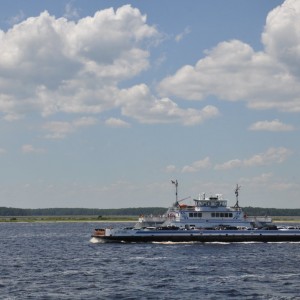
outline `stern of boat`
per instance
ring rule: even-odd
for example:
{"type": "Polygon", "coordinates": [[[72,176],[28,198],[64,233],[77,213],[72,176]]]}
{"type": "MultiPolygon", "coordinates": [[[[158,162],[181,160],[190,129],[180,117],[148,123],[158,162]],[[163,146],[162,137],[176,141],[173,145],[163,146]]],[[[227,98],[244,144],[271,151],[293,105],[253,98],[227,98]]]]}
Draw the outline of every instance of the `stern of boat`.
{"type": "Polygon", "coordinates": [[[102,237],[110,236],[111,234],[111,229],[107,228],[98,228],[100,229],[95,229],[92,235],[92,237],[99,238],[104,238],[102,237]]]}

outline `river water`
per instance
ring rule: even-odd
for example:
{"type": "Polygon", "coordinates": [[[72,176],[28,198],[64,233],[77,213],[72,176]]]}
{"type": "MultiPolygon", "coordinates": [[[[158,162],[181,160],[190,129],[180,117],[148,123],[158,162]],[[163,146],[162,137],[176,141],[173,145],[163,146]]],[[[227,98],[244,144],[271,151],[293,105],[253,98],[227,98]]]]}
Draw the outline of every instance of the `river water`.
{"type": "MultiPolygon", "coordinates": [[[[189,299],[300,299],[300,243],[211,243],[207,244],[197,243],[167,243],[131,244],[93,243],[90,236],[95,227],[100,227],[98,223],[0,223],[0,294],[2,299],[189,299]]],[[[110,226],[111,224],[99,224],[103,226],[110,226]]]]}

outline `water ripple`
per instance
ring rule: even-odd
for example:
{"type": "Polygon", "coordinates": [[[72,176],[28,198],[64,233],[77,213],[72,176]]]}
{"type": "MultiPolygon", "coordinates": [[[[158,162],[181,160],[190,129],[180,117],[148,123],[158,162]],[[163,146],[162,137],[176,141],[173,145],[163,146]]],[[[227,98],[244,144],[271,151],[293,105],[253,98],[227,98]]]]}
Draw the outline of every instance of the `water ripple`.
{"type": "Polygon", "coordinates": [[[164,299],[256,299],[293,300],[300,299],[299,243],[212,243],[208,244],[196,243],[173,243],[125,244],[93,243],[89,235],[97,225],[92,223],[49,223],[19,224],[1,223],[0,228],[0,236],[2,245],[0,249],[1,266],[0,291],[2,299],[164,299]]]}

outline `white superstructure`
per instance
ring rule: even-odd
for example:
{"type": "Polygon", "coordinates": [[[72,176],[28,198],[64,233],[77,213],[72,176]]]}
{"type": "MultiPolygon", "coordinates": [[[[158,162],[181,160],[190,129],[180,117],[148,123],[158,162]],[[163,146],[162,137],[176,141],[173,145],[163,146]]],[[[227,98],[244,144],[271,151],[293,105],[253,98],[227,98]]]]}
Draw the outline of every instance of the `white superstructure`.
{"type": "Polygon", "coordinates": [[[176,201],[172,207],[168,209],[166,213],[162,216],[140,216],[139,221],[136,226],[138,228],[161,225],[162,226],[175,226],[181,228],[214,228],[218,226],[225,227],[227,226],[252,228],[257,227],[262,227],[273,222],[270,217],[250,217],[245,214],[238,203],[238,192],[240,188],[238,184],[235,191],[236,197],[236,204],[232,207],[227,207],[227,200],[223,199],[222,193],[207,197],[203,193],[198,199],[194,199],[194,205],[180,204],[177,198],[177,193],[178,181],[173,182],[176,187],[176,201]]]}

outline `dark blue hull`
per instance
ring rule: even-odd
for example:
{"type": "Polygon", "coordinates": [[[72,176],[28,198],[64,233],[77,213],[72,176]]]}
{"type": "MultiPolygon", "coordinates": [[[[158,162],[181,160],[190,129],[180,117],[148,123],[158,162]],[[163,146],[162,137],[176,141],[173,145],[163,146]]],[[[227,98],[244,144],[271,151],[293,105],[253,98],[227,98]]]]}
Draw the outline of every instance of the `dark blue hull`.
{"type": "Polygon", "coordinates": [[[290,230],[286,231],[274,230],[205,230],[197,231],[199,230],[165,230],[157,230],[149,231],[140,230],[136,231],[133,231],[132,234],[103,236],[93,235],[93,237],[109,242],[186,242],[201,242],[205,243],[210,242],[300,242],[300,230],[290,230]]]}

